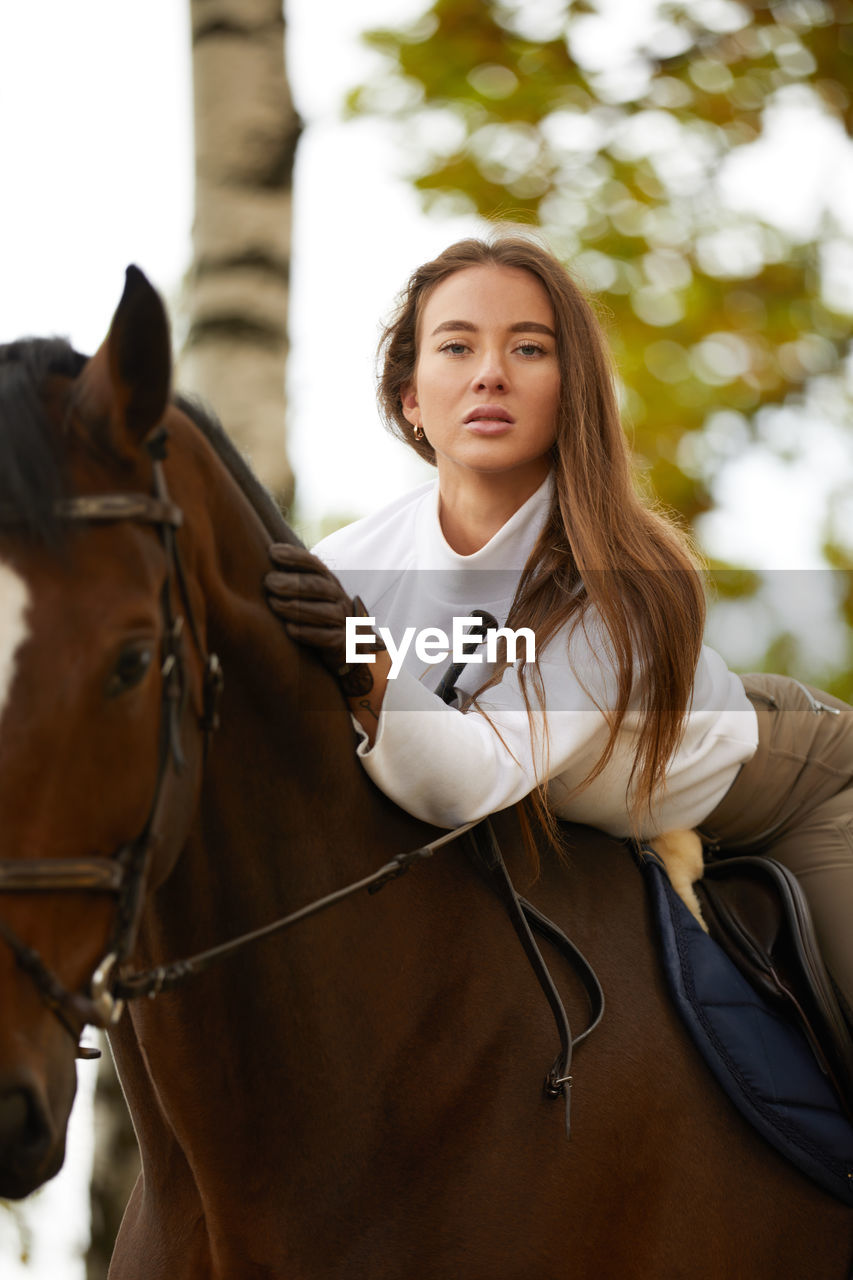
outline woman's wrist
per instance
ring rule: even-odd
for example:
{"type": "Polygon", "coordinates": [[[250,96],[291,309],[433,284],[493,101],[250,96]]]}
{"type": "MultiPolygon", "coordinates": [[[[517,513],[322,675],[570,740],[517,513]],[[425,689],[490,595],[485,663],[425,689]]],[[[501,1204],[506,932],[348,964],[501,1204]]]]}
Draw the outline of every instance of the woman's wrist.
{"type": "Polygon", "coordinates": [[[365,666],[372,677],[372,686],[364,692],[357,692],[351,695],[347,693],[348,701],[351,712],[367,735],[369,747],[374,746],[391,663],[388,653],[384,649],[376,654],[375,662],[365,666]]]}

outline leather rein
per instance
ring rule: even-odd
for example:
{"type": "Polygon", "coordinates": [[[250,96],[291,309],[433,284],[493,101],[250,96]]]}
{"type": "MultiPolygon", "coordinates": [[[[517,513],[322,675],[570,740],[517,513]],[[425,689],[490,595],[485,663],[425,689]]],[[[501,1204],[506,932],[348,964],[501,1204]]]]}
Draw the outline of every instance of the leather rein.
{"type": "MultiPolygon", "coordinates": [[[[140,833],[111,857],[47,858],[18,861],[0,858],[0,894],[64,891],[105,892],[117,896],[115,919],[105,954],[95,968],[87,991],[70,992],[35,950],[25,945],[0,916],[0,935],[35,986],[44,1004],[54,1013],[77,1044],[77,1057],[98,1058],[100,1051],[78,1043],[85,1024],[105,1030],[117,1024],[127,1001],[169,990],[246,946],[282,931],[363,891],[374,893],[455,840],[467,834],[479,871],[488,879],[504,905],[552,1011],[560,1039],[560,1051],[543,1084],[546,1097],[565,1097],[567,1133],[570,1132],[571,1052],[601,1021],[605,1001],[598,978],[582,954],[560,929],[515,892],[489,819],[471,821],[413,850],[399,854],[371,874],[270,923],[191,956],[149,970],[126,973],[144,907],[144,890],[152,852],[162,841],[168,825],[164,785],[170,766],[179,774],[186,768],[180,730],[189,692],[184,647],[185,623],[203,665],[203,698],[200,722],[206,756],[211,736],[219,724],[218,706],[224,683],[219,657],[207,651],[195,620],[176,537],[184,516],[168,495],[162,464],[166,455],[166,431],[156,431],[145,444],[152,458],[154,493],[110,493],[63,498],[55,504],[54,512],[63,521],[100,524],[128,520],[156,526],[164,549],[167,569],[161,596],[163,627],[161,675],[162,681],[157,777],[148,816],[140,833]],[[533,936],[534,930],[561,951],[584,987],[590,1007],[590,1021],[582,1034],[573,1037],[564,1005],[533,936]],[[175,598],[180,600],[184,613],[175,613],[175,598]]],[[[0,507],[0,529],[20,522],[13,511],[0,507]]]]}

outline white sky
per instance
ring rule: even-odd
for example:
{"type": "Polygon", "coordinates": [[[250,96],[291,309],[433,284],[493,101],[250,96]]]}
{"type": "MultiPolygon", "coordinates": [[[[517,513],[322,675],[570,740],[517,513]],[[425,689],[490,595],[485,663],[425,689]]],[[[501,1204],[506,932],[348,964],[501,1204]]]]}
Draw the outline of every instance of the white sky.
{"type": "MultiPolygon", "coordinates": [[[[94,351],[106,331],[130,261],[143,268],[174,308],[189,259],[192,210],[188,6],[180,0],[27,0],[0,10],[0,179],[4,198],[0,218],[0,342],[31,334],[63,333],[82,351],[94,351]]],[[[411,268],[477,227],[473,219],[433,221],[421,215],[415,195],[393,173],[403,168],[387,130],[366,122],[342,124],[338,111],[344,90],[371,73],[372,57],[356,43],[361,28],[396,23],[423,10],[426,0],[288,0],[290,73],[298,105],[308,126],[298,156],[294,237],[289,429],[291,455],[299,478],[301,507],[312,520],[327,512],[362,514],[420,480],[425,472],[412,454],[384,435],[373,405],[373,360],[379,322],[411,268]]],[[[713,527],[719,547],[749,563],[792,568],[817,564],[814,532],[828,475],[824,457],[763,467],[751,455],[720,487],[726,502],[713,527]]],[[[785,145],[756,150],[742,172],[732,172],[738,198],[746,203],[772,200],[789,225],[804,228],[814,216],[815,192],[834,194],[838,204],[853,208],[853,172],[837,137],[818,120],[799,130],[777,120],[785,145]]],[[[86,1161],[85,1112],[72,1145],[78,1169],[50,1184],[39,1219],[34,1268],[18,1269],[14,1231],[0,1212],[0,1273],[4,1279],[80,1280],[82,1265],[58,1261],[63,1232],[86,1219],[85,1188],[78,1167],[86,1161]]],[[[610,0],[614,15],[603,30],[608,51],[642,19],[648,0],[610,0]]],[[[849,453],[832,461],[832,478],[850,464],[849,453]]],[[[82,1063],[81,1076],[94,1077],[94,1068],[82,1063]]],[[[550,0],[529,0],[546,10],[550,0]]]]}

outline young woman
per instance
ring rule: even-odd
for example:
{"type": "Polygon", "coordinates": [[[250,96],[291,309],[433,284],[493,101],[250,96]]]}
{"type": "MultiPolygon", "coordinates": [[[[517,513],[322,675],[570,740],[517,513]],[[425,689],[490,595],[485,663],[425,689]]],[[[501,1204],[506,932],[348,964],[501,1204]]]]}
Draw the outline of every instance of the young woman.
{"type": "Polygon", "coordinates": [[[546,824],[558,817],[597,826],[617,836],[653,837],[676,828],[699,828],[707,841],[731,851],[769,851],[800,876],[830,968],[850,1012],[853,1000],[853,708],[781,676],[736,677],[702,640],[705,602],[697,566],[680,531],[635,492],[606,345],[593,311],[562,265],[532,240],[502,235],[491,242],[461,241],[415,272],[384,335],[380,404],[391,429],[437,469],[437,480],[322,541],[313,556],[299,548],[276,546],[269,601],[295,640],[318,648],[341,682],[362,735],[358,753],[372,780],[400,806],[427,822],[450,828],[531,797],[546,824]],[[495,662],[468,665],[454,706],[438,697],[440,635],[474,610],[486,609],[510,630],[530,629],[536,655],[499,652],[495,662]],[[347,662],[347,617],[371,616],[389,640],[363,661],[347,662]]]}

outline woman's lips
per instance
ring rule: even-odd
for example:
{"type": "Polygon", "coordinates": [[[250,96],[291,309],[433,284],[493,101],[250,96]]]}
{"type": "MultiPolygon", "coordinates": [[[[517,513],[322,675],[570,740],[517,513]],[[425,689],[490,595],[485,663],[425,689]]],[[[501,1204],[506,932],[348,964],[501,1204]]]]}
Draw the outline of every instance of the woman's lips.
{"type": "Polygon", "coordinates": [[[498,435],[507,432],[514,425],[515,419],[506,409],[498,405],[479,405],[467,413],[463,421],[467,429],[473,434],[488,435],[498,435]]]}
{"type": "Polygon", "coordinates": [[[510,431],[512,424],[504,420],[478,419],[465,424],[469,433],[485,436],[495,436],[504,434],[510,431]]]}

